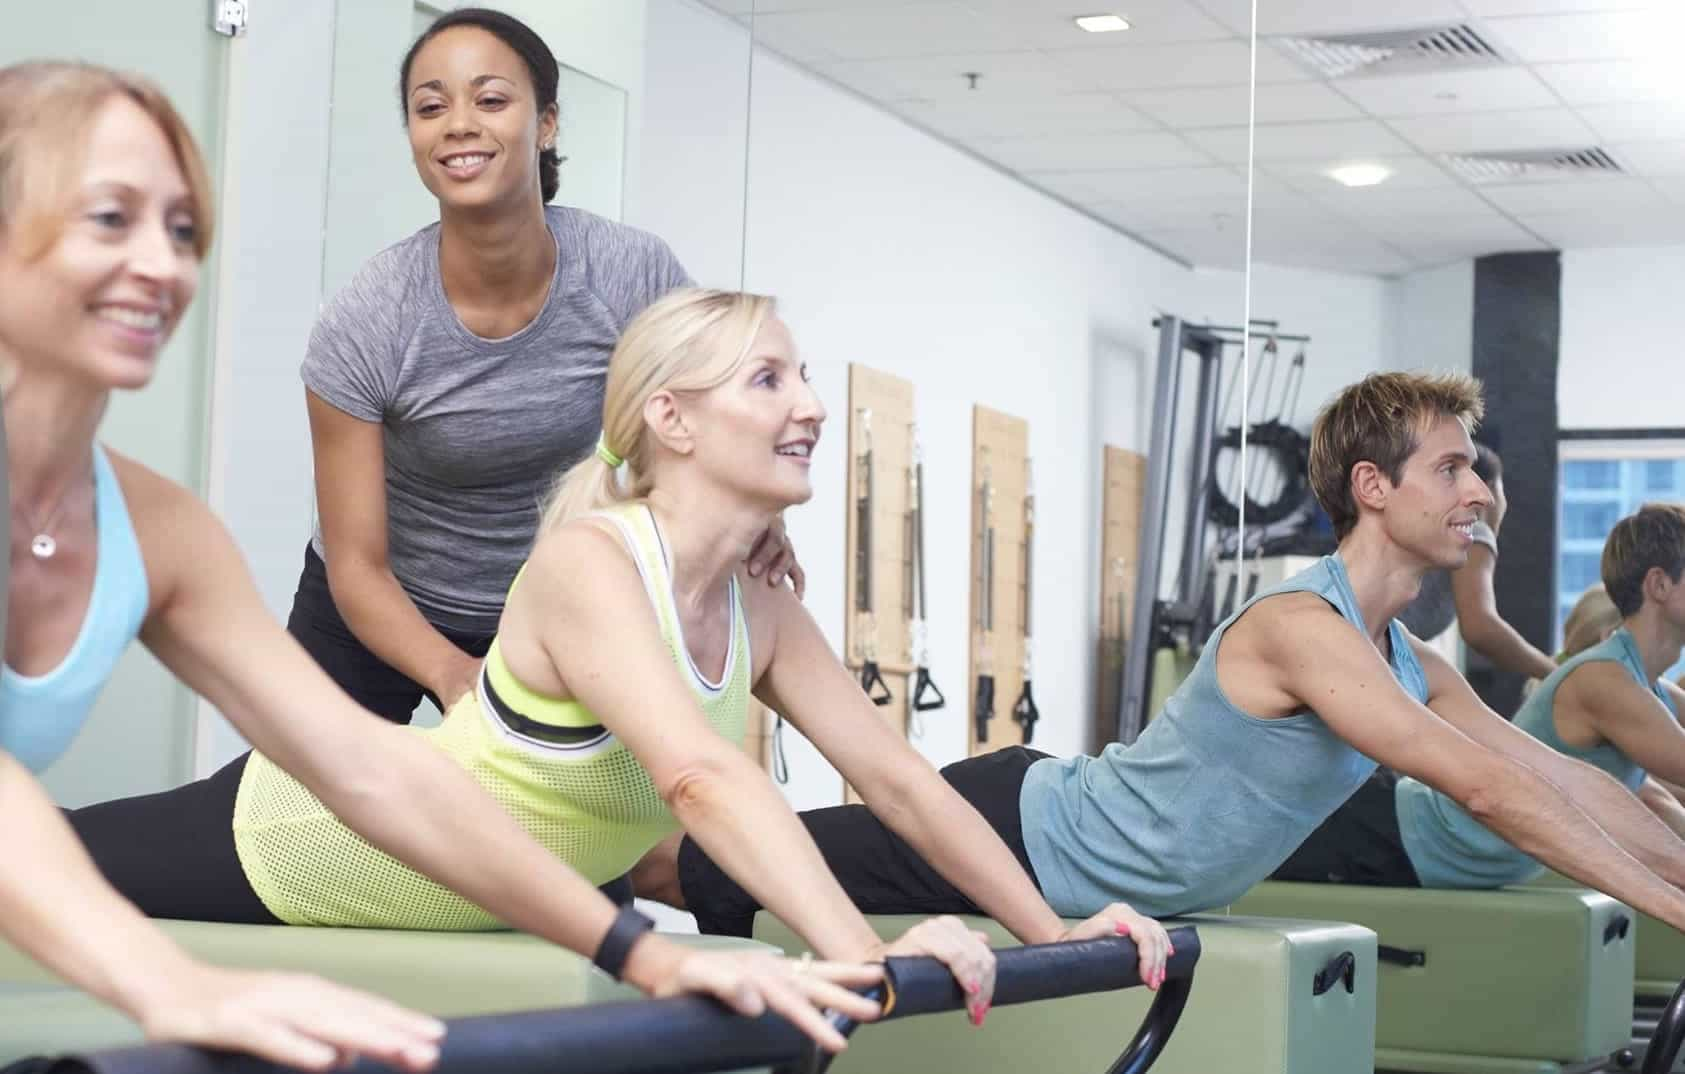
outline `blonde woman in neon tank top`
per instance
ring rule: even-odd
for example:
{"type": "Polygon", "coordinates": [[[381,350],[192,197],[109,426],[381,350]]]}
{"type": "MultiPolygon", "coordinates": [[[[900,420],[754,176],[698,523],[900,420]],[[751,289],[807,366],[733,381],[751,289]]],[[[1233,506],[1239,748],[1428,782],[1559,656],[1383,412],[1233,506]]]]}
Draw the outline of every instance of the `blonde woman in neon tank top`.
{"type": "MultiPolygon", "coordinates": [[[[211,186],[193,137],[165,96],[145,79],[79,63],[43,62],[0,67],[0,365],[12,525],[6,599],[10,612],[0,693],[0,935],[64,978],[135,1019],[148,1037],[250,1052],[292,1067],[324,1071],[361,1056],[415,1072],[435,1064],[442,1027],[436,1020],[310,976],[228,970],[191,959],[113,889],[130,881],[157,886],[172,867],[189,898],[226,896],[211,874],[224,859],[238,872],[229,824],[210,832],[192,808],[216,782],[77,814],[135,823],[105,826],[103,855],[92,862],[32,774],[66,748],[121,656],[139,639],[173,672],[225,712],[244,735],[286,766],[367,839],[477,900],[501,919],[601,961],[618,912],[608,898],[529,837],[448,758],[351,703],[268,613],[226,530],[186,489],[97,443],[97,432],[115,389],[144,389],[197,286],[199,262],[211,245],[211,186]],[[164,824],[151,802],[182,804],[164,824]],[[149,852],[167,848],[189,856],[185,866],[149,852]]],[[[854,1003],[827,979],[871,979],[881,971],[859,967],[800,974],[785,959],[690,952],[661,937],[622,933],[610,950],[628,978],[652,993],[710,993],[747,1012],[775,1006],[827,1040],[817,1007],[854,1003]]]]}
{"type": "MultiPolygon", "coordinates": [[[[658,300],[627,328],[609,365],[600,450],[564,476],[545,513],[533,550],[513,585],[482,677],[436,729],[407,732],[464,768],[550,851],[596,882],[617,876],[680,826],[827,959],[874,962],[888,954],[929,953],[945,960],[971,994],[973,1019],[980,1022],[993,994],[993,958],[981,938],[950,916],[924,922],[893,943],[882,943],[831,873],[805,829],[770,779],[739,747],[751,691],[801,727],[917,851],[1026,942],[1048,942],[1068,933],[995,831],[900,737],[888,732],[792,591],[753,583],[740,574],[747,551],[775,514],[810,497],[809,459],[826,418],[769,299],[735,293],[685,290],[658,300]]],[[[266,913],[286,922],[428,928],[486,928],[494,922],[473,905],[360,842],[263,756],[253,756],[234,782],[190,807],[232,828],[247,891],[266,913]]],[[[1161,927],[1136,915],[1113,913],[1086,924],[1073,939],[1129,928],[1141,944],[1143,976],[1159,973],[1168,947],[1161,927]]]]}

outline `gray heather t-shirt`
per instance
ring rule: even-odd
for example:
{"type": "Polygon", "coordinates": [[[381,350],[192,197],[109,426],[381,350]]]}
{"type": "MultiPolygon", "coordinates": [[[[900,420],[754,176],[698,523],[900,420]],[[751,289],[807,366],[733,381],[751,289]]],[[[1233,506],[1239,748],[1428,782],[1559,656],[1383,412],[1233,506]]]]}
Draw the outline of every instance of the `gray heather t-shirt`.
{"type": "MultiPolygon", "coordinates": [[[[557,475],[591,449],[599,433],[608,359],[620,334],[633,317],[666,291],[690,283],[682,266],[660,238],[579,210],[549,206],[545,215],[559,252],[549,296],[537,318],[513,335],[494,341],[475,336],[460,322],[445,295],[439,268],[437,223],[372,257],[321,312],[301,370],[307,389],[338,410],[384,427],[389,559],[396,578],[430,622],[453,630],[493,633],[510,583],[530,550],[541,500],[557,475]]],[[[312,545],[325,559],[319,524],[312,545]]]]}

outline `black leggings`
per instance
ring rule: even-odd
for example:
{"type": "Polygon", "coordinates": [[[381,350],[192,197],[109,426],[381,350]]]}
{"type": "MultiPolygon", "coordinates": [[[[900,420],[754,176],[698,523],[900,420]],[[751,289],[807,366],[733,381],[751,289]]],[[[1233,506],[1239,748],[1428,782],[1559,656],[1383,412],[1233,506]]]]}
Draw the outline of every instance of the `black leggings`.
{"type": "Polygon", "coordinates": [[[1379,769],[1338,809],[1322,823],[1271,876],[1274,880],[1398,887],[1421,887],[1420,882],[1404,848],[1394,797],[1397,776],[1385,767],[1379,769]]]}
{"type": "MultiPolygon", "coordinates": [[[[864,805],[846,805],[802,812],[800,816],[834,876],[863,913],[972,914],[981,912],[973,902],[926,863],[909,845],[883,824],[864,805]]],[[[993,827],[1032,879],[1036,879],[1023,840],[1019,797],[1026,771],[1032,763],[1049,755],[1017,745],[951,764],[940,773],[993,827]]],[[[680,845],[678,868],[683,896],[702,933],[750,936],[759,902],[710,860],[694,841],[686,837],[680,845]]]]}
{"type": "Polygon", "coordinates": [[[248,753],[207,778],[160,793],[112,801],[66,812],[66,816],[106,879],[150,917],[256,924],[280,924],[252,890],[236,854],[232,825],[235,798],[248,753]]]}
{"type": "MultiPolygon", "coordinates": [[[[150,917],[248,924],[281,924],[254,892],[239,861],[232,834],[235,797],[249,754],[244,754],[208,778],[159,793],[112,801],[66,812],[66,816],[108,882],[150,917]]],[[[601,886],[600,890],[618,905],[632,902],[631,881],[622,877],[601,886]]]]}
{"type": "MultiPolygon", "coordinates": [[[[324,563],[308,543],[287,628],[334,681],[362,706],[395,723],[408,724],[423,695],[442,708],[438,699],[421,685],[380,659],[356,637],[339,613],[330,590],[324,563]]],[[[470,655],[484,657],[495,634],[468,633],[434,625],[435,629],[470,655]]]]}

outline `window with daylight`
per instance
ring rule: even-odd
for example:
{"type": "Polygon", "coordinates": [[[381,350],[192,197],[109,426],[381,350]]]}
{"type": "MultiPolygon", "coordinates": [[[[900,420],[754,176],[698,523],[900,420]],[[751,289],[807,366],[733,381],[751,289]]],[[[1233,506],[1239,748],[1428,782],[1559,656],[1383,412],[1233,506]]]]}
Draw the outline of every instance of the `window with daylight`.
{"type": "MultiPolygon", "coordinates": [[[[1560,443],[1559,499],[1555,643],[1560,646],[1563,621],[1583,591],[1600,580],[1601,546],[1616,522],[1648,501],[1685,502],[1685,439],[1625,438],[1613,436],[1607,439],[1568,439],[1560,443]]],[[[1685,672],[1685,659],[1666,674],[1676,680],[1685,672]]]]}

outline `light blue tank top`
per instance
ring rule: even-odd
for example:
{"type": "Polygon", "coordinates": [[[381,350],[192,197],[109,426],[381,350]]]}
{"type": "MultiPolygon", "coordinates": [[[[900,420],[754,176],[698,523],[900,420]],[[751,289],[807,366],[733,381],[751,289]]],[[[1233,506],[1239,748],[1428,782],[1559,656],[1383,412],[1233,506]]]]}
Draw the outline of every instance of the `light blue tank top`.
{"type": "Polygon", "coordinates": [[[116,663],[140,630],[149,602],[149,590],[140,547],[116,476],[102,450],[96,446],[94,453],[97,553],[95,576],[85,617],[71,648],[57,667],[40,676],[22,676],[8,666],[0,667],[0,750],[10,754],[32,771],[42,771],[65,752],[84,723],[101,689],[111,676],[116,663]]]}
{"type": "MultiPolygon", "coordinates": [[[[1099,756],[1040,760],[1027,770],[1020,801],[1026,849],[1049,904],[1064,916],[1087,916],[1118,899],[1153,917],[1223,906],[1270,874],[1371,775],[1376,763],[1349,746],[1310,710],[1268,720],[1238,710],[1219,688],[1217,653],[1228,626],[1260,599],[1292,592],[1316,592],[1359,630],[1366,632],[1345,568],[1337,556],[1329,556],[1254,599],[1214,631],[1191,674],[1132,745],[1110,744],[1099,756]]],[[[1419,701],[1426,700],[1426,678],[1400,625],[1389,624],[1392,672],[1407,692],[1419,701]]]]}
{"type": "MultiPolygon", "coordinates": [[[[1479,823],[1449,797],[1409,777],[1400,779],[1395,790],[1395,801],[1405,850],[1423,886],[1439,888],[1493,888],[1526,880],[1542,871],[1543,866],[1479,823]]],[[[1600,768],[1634,791],[1647,775],[1639,765],[1608,742],[1588,750],[1572,747],[1562,742],[1554,723],[1554,697],[1562,682],[1578,667],[1591,662],[1617,662],[1638,682],[1647,685],[1672,713],[1673,705],[1655,682],[1648,680],[1637,645],[1624,627],[1602,642],[1567,660],[1538,686],[1517,713],[1513,723],[1554,750],[1600,768]]]]}

